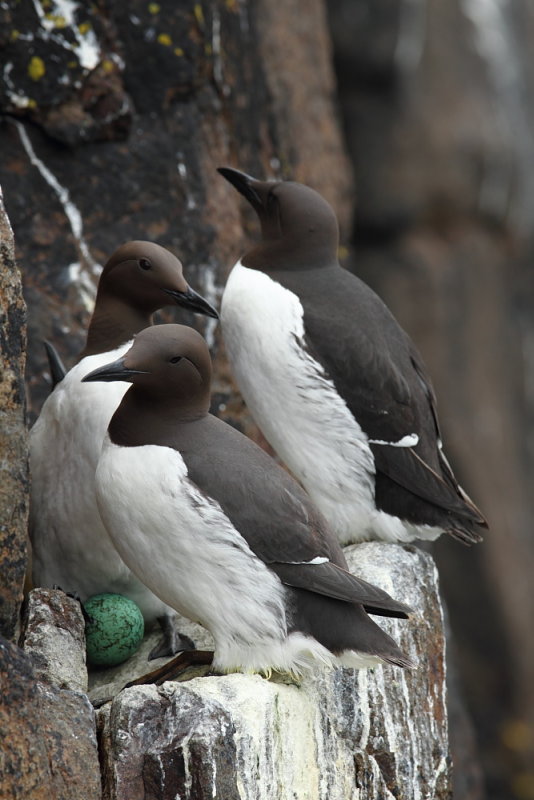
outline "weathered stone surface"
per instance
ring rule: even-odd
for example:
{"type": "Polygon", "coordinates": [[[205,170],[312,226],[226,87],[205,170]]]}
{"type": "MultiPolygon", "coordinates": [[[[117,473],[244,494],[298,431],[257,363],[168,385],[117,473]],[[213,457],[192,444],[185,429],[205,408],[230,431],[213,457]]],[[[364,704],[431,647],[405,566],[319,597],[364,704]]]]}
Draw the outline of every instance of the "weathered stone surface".
{"type": "Polygon", "coordinates": [[[322,0],[307,0],[305,11],[300,0],[286,0],[282,15],[279,5],[267,0],[259,0],[257,10],[260,53],[271,101],[277,122],[279,140],[276,156],[285,177],[308,183],[318,189],[336,209],[342,233],[346,237],[349,233],[353,203],[353,189],[350,166],[339,133],[330,37],[328,31],[325,6],[322,0]],[[296,75],[307,76],[316,75],[316,80],[295,80],[296,75]]]}
{"type": "Polygon", "coordinates": [[[12,800],[99,800],[101,796],[98,755],[95,728],[94,712],[86,696],[80,693],[60,689],[36,680],[31,659],[19,648],[0,637],[0,728],[2,732],[2,747],[0,751],[0,797],[12,800]]]}
{"type": "Polygon", "coordinates": [[[380,620],[411,656],[418,658],[419,667],[410,673],[392,668],[378,668],[370,672],[345,669],[320,671],[303,679],[299,685],[278,678],[268,681],[258,676],[235,675],[197,678],[180,684],[169,682],[160,687],[138,687],[125,690],[100,712],[101,746],[105,754],[105,800],[173,798],[238,797],[242,800],[346,800],[353,797],[363,800],[445,800],[451,796],[445,698],[444,636],[437,592],[436,572],[431,558],[415,548],[370,543],[346,549],[351,570],[389,590],[416,610],[410,622],[380,620]]]}
{"type": "Polygon", "coordinates": [[[88,687],[84,630],[85,626],[80,604],[61,591],[40,588],[33,590],[29,593],[23,631],[23,648],[32,660],[36,677],[40,680],[62,689],[86,692],[88,687]]]}
{"type": "Polygon", "coordinates": [[[240,796],[237,787],[236,757],[232,723],[229,712],[218,702],[198,697],[193,692],[176,690],[176,684],[168,684],[161,687],[146,686],[124,690],[112,705],[99,712],[100,744],[104,754],[103,774],[104,796],[107,800],[123,798],[131,800],[173,800],[177,797],[204,800],[215,797],[227,800],[239,800],[240,796]]]}
{"type": "Polygon", "coordinates": [[[0,187],[0,453],[0,575],[0,634],[8,638],[14,636],[22,595],[22,589],[26,565],[28,500],[27,432],[25,426],[25,405],[24,376],[26,333],[26,308],[23,300],[20,276],[15,262],[13,234],[5,210],[0,187]]]}

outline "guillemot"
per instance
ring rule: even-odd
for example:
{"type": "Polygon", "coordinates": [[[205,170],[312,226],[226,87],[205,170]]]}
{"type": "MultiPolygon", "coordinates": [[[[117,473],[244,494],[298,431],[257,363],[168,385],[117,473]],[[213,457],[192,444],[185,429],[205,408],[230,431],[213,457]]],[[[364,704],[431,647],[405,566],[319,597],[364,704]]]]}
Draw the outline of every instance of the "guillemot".
{"type": "Polygon", "coordinates": [[[247,252],[230,273],[222,299],[221,322],[227,353],[238,385],[246,403],[267,440],[305,488],[344,544],[369,539],[406,542],[418,538],[434,541],[443,531],[468,544],[480,541],[479,527],[488,527],[483,516],[458,483],[442,450],[435,395],[420,353],[379,297],[361,280],[338,265],[338,223],[332,207],[315,191],[297,182],[260,181],[229,167],[218,170],[250,203],[260,219],[263,240],[247,252]]]}
{"type": "Polygon", "coordinates": [[[371,620],[367,613],[405,618],[410,610],[380,589],[349,574],[339,542],[302,488],[258,446],[231,426],[209,414],[211,361],[205,340],[193,329],[177,325],[159,325],[140,332],[127,354],[85,376],[84,381],[128,381],[132,384],[111,420],[96,472],[97,501],[104,523],[123,561],[168,605],[207,628],[215,639],[214,669],[221,671],[284,671],[298,674],[317,662],[365,667],[381,663],[410,667],[412,662],[386,633],[371,620]]]}
{"type": "Polygon", "coordinates": [[[93,595],[108,592],[123,594],[138,604],[147,623],[159,618],[167,641],[153,652],[154,656],[176,651],[185,645],[178,636],[175,641],[173,623],[174,611],[168,608],[131,573],[116,551],[100,519],[95,498],[94,475],[104,436],[110,419],[128,386],[127,382],[109,385],[82,385],[81,380],[85,374],[127,351],[135,333],[152,323],[152,314],[162,307],[174,304],[213,317],[218,315],[210,304],[190,287],[184,277],[181,262],[165,248],[151,242],[131,241],[118,248],[107,262],[100,277],[94,311],[89,326],[86,343],[75,366],[61,380],[61,370],[57,375],[59,381],[46,401],[30,435],[30,468],[32,477],[30,507],[30,533],[33,555],[33,583],[37,586],[60,586],[64,591],[76,593],[82,601],[93,595]]]}

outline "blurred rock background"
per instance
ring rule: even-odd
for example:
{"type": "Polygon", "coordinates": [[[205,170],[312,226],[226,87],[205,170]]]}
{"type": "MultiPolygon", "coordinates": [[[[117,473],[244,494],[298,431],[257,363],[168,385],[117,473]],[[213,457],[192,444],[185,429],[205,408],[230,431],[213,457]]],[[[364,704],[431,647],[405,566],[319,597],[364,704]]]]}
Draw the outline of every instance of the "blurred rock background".
{"type": "MultiPolygon", "coordinates": [[[[215,0],[77,4],[58,0],[0,2],[0,153],[0,182],[13,229],[28,311],[27,399],[29,420],[34,419],[49,391],[42,339],[52,340],[69,366],[81,347],[101,264],[121,242],[131,238],[152,238],[181,256],[191,285],[217,304],[228,271],[249,239],[258,235],[255,218],[214,170],[228,163],[259,176],[294,178],[315,187],[335,206],[342,228],[342,260],[380,293],[421,349],[436,386],[445,443],[458,477],[487,515],[491,527],[483,545],[469,550],[447,540],[434,547],[450,617],[453,670],[451,731],[457,766],[455,800],[534,799],[534,590],[534,511],[531,487],[534,470],[534,317],[533,313],[534,123],[534,9],[528,0],[308,0],[215,0]]],[[[232,384],[216,327],[176,312],[175,319],[197,325],[209,338],[216,364],[214,411],[262,442],[232,384]]],[[[13,586],[20,584],[20,554],[11,542],[9,550],[6,636],[13,635],[13,586]]],[[[7,288],[6,303],[18,332],[22,310],[7,288]]],[[[15,347],[7,361],[20,371],[20,352],[15,347]]],[[[23,498],[10,518],[24,519],[23,498]]],[[[16,395],[17,381],[9,379],[9,399],[16,395]]]]}
{"type": "Polygon", "coordinates": [[[483,545],[468,550],[440,540],[434,547],[450,614],[452,654],[457,661],[465,701],[473,719],[489,798],[534,798],[533,570],[534,566],[533,465],[534,283],[533,250],[534,213],[533,56],[534,7],[529,2],[498,0],[462,0],[350,2],[331,0],[328,6],[345,140],[355,169],[356,206],[351,237],[354,270],[381,295],[417,343],[429,367],[438,396],[444,441],[458,476],[488,517],[490,528],[483,545]]]}

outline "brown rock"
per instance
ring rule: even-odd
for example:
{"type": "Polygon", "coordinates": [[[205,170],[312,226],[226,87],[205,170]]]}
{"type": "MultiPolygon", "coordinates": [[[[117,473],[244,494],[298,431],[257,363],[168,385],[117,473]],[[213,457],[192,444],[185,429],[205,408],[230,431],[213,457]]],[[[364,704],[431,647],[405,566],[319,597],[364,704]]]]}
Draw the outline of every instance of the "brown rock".
{"type": "Polygon", "coordinates": [[[4,207],[0,189],[0,449],[2,456],[0,463],[0,575],[0,633],[8,638],[13,637],[16,628],[26,565],[28,500],[27,435],[24,416],[25,408],[24,375],[26,335],[26,307],[22,297],[20,276],[15,262],[13,234],[4,207]]]}
{"type": "Polygon", "coordinates": [[[464,691],[474,718],[489,796],[516,797],[517,774],[528,774],[534,761],[534,684],[532,680],[534,596],[532,589],[534,562],[533,445],[534,395],[530,376],[534,374],[533,255],[532,222],[534,218],[534,125],[532,40],[534,8],[528,1],[490,5],[453,0],[431,3],[328,1],[342,111],[358,192],[353,235],[355,249],[354,270],[381,295],[422,351],[437,392],[445,450],[462,484],[486,515],[491,526],[483,544],[467,552],[442,538],[434,546],[450,616],[464,691]],[[531,731],[518,749],[506,747],[503,733],[512,719],[531,731]]]}
{"type": "Polygon", "coordinates": [[[0,797],[18,800],[100,800],[101,791],[93,709],[85,695],[56,688],[36,680],[30,658],[20,649],[4,639],[0,639],[0,728],[2,732],[2,748],[0,778],[0,797]]]}

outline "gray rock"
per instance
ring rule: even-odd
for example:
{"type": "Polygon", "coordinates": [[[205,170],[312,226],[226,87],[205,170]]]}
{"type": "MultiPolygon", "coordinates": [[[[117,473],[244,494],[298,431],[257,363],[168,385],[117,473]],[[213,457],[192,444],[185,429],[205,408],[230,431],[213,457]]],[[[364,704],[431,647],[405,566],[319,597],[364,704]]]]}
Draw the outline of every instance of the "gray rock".
{"type": "Polygon", "coordinates": [[[29,593],[23,638],[25,651],[31,656],[36,676],[41,680],[61,688],[87,692],[88,684],[84,628],[85,624],[79,603],[61,591],[39,588],[29,593]]]}
{"type": "Polygon", "coordinates": [[[180,798],[239,800],[241,796],[237,787],[235,736],[230,713],[219,702],[198,696],[193,692],[180,690],[179,685],[170,683],[162,687],[145,686],[128,689],[121,693],[114,703],[99,712],[99,723],[101,747],[104,755],[103,768],[104,798],[135,800],[172,800],[180,798]]]}
{"type": "Polygon", "coordinates": [[[143,798],[241,798],[245,800],[346,800],[350,798],[412,800],[445,800],[450,797],[450,771],[445,700],[444,637],[433,559],[416,548],[372,543],[347,548],[350,570],[378,584],[415,609],[411,621],[379,620],[420,665],[410,673],[391,667],[365,671],[345,669],[320,670],[304,678],[298,685],[279,676],[270,681],[256,675],[208,676],[181,683],[169,682],[160,687],[146,686],[127,689],[99,712],[104,769],[105,798],[120,800],[143,798]]]}

